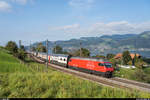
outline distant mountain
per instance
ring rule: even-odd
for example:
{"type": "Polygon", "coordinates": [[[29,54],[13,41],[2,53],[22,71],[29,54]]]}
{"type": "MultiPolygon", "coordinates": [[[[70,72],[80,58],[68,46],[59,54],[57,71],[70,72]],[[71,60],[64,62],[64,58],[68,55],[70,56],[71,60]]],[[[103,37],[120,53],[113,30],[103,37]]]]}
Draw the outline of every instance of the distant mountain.
{"type": "Polygon", "coordinates": [[[123,35],[111,35],[113,36],[106,35],[100,37],[102,38],[110,38],[116,40],[124,39],[134,37],[138,35],[135,34],[127,34],[123,35]]]}
{"type": "Polygon", "coordinates": [[[150,39],[150,31],[145,31],[147,32],[144,32],[136,36],[127,38],[122,40],[117,44],[116,45],[116,46],[127,45],[131,45],[135,47],[133,48],[150,48],[150,41],[149,43],[150,39]]]}
{"type": "Polygon", "coordinates": [[[146,31],[142,33],[139,35],[139,37],[149,39],[150,37],[150,31],[146,31]]]}
{"type": "MultiPolygon", "coordinates": [[[[134,34],[116,35],[105,35],[98,37],[82,37],[79,39],[72,39],[65,41],[56,41],[56,44],[62,46],[64,50],[72,52],[70,51],[74,50],[79,49],[80,45],[80,41],[82,43],[82,47],[86,48],[90,50],[92,55],[101,54],[106,55],[108,53],[114,53],[123,52],[124,50],[128,50],[132,52],[134,51],[139,52],[137,51],[144,50],[141,52],[147,52],[149,53],[144,53],[144,56],[149,56],[150,52],[150,31],[146,31],[140,34],[134,34]],[[145,51],[146,50],[148,51],[145,51]]],[[[49,47],[51,48],[55,45],[54,42],[49,41],[49,47]]],[[[43,45],[46,45],[46,43],[44,40],[43,45]]],[[[36,43],[32,45],[36,46],[38,44],[36,43]]]]}

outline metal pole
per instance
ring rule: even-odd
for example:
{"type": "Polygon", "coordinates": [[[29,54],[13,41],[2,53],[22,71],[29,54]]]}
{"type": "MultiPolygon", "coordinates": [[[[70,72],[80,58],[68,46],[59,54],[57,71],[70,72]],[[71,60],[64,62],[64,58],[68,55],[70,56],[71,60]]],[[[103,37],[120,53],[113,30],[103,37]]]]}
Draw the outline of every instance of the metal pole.
{"type": "Polygon", "coordinates": [[[82,51],[81,47],[82,43],[80,41],[80,58],[82,55],[82,51]]]}
{"type": "Polygon", "coordinates": [[[21,50],[21,40],[19,40],[19,47],[21,50]]]}
{"type": "MultiPolygon", "coordinates": [[[[135,41],[135,56],[134,57],[136,56],[136,38],[135,41]]],[[[135,60],[133,57],[134,62],[133,64],[135,67],[135,60]]]]}
{"type": "Polygon", "coordinates": [[[136,38],[135,41],[135,55],[136,53],[136,48],[138,53],[138,51],[136,42],[136,38]]]}
{"type": "Polygon", "coordinates": [[[55,55],[56,53],[56,41],[55,43],[55,55]]]}
{"type": "Polygon", "coordinates": [[[47,50],[46,48],[47,56],[47,62],[46,66],[48,69],[48,38],[46,42],[46,46],[47,50]]]}
{"type": "MultiPolygon", "coordinates": [[[[51,47],[51,55],[52,57],[53,55],[53,47],[51,47]]],[[[50,63],[53,63],[53,58],[51,57],[52,59],[51,58],[52,62],[50,63]]]]}
{"type": "Polygon", "coordinates": [[[29,52],[29,56],[31,59],[31,53],[32,55],[31,50],[31,42],[30,40],[29,52]]]}
{"type": "Polygon", "coordinates": [[[30,42],[30,47],[29,50],[31,54],[31,40],[30,42]]]}

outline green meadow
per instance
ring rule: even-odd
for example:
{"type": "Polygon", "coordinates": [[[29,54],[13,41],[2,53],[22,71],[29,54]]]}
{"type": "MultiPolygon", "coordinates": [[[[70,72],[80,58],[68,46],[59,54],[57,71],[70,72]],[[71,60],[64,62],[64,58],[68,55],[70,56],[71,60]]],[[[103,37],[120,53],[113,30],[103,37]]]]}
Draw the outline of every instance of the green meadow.
{"type": "Polygon", "coordinates": [[[150,98],[150,93],[140,92],[136,90],[130,90],[114,88],[106,87],[90,81],[81,79],[73,75],[63,73],[55,70],[50,67],[49,67],[46,72],[45,66],[37,63],[28,58],[27,57],[25,62],[23,62],[9,54],[9,52],[5,50],[0,48],[0,98],[51,98],[150,98]]]}

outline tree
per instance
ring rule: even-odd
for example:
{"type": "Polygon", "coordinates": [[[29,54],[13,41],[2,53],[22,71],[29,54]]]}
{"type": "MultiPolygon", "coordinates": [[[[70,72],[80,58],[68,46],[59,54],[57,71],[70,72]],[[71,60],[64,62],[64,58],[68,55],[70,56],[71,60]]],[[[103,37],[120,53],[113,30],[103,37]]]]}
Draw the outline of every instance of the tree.
{"type": "Polygon", "coordinates": [[[21,48],[24,52],[25,50],[25,49],[24,45],[21,45],[20,50],[21,48]]]}
{"type": "Polygon", "coordinates": [[[136,69],[133,76],[136,77],[134,78],[140,81],[147,81],[145,80],[147,77],[143,70],[141,69],[136,69]]]}
{"type": "Polygon", "coordinates": [[[96,58],[101,58],[105,59],[106,57],[103,55],[96,55],[96,58]]]}
{"type": "Polygon", "coordinates": [[[63,51],[62,54],[70,54],[66,51],[63,51]]]}
{"type": "Polygon", "coordinates": [[[116,55],[112,54],[107,54],[106,58],[107,56],[107,59],[111,59],[116,55]]]}
{"type": "Polygon", "coordinates": [[[53,53],[58,54],[62,54],[63,52],[63,50],[61,46],[58,45],[53,48],[53,53]]]}
{"type": "Polygon", "coordinates": [[[36,50],[39,52],[46,52],[47,51],[45,45],[44,47],[42,43],[38,43],[36,50]]]}
{"type": "Polygon", "coordinates": [[[25,60],[26,54],[24,50],[22,49],[18,49],[17,57],[22,60],[25,60]]]}
{"type": "Polygon", "coordinates": [[[147,63],[143,61],[143,60],[139,58],[139,60],[138,58],[135,64],[136,67],[140,69],[141,69],[145,66],[142,65],[147,65],[147,63]]]}
{"type": "Polygon", "coordinates": [[[128,65],[128,62],[133,59],[131,58],[130,53],[129,51],[124,51],[123,54],[122,58],[123,60],[123,64],[128,65]]]}
{"type": "Polygon", "coordinates": [[[134,57],[132,60],[132,65],[136,65],[134,64],[136,63],[138,59],[136,55],[136,53],[134,57]]]}
{"type": "MultiPolygon", "coordinates": [[[[82,52],[81,57],[89,57],[90,55],[90,51],[89,50],[85,48],[81,48],[81,52],[82,50],[81,54],[82,52]]],[[[76,51],[73,53],[73,56],[80,56],[80,49],[76,51]]]]}
{"type": "Polygon", "coordinates": [[[36,51],[36,49],[37,48],[33,47],[32,46],[31,51],[36,51]]]}
{"type": "Polygon", "coordinates": [[[5,48],[10,51],[10,52],[14,54],[17,53],[18,48],[15,42],[11,41],[9,41],[6,46],[5,48]]]}

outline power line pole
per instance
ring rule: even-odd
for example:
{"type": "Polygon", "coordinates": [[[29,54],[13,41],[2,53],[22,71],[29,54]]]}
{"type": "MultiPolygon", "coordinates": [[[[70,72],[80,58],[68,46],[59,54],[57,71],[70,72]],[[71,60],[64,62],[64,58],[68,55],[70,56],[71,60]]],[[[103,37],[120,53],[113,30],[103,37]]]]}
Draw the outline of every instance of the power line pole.
{"type": "MultiPolygon", "coordinates": [[[[51,55],[52,57],[53,55],[53,47],[51,47],[51,55]]],[[[52,62],[53,64],[53,58],[51,57],[50,60],[52,60],[52,62]]],[[[51,62],[50,62],[50,63],[51,63],[51,62]]]]}
{"type": "Polygon", "coordinates": [[[135,40],[135,55],[136,53],[136,38],[135,40]]]}
{"type": "Polygon", "coordinates": [[[31,59],[31,53],[32,55],[31,50],[31,42],[30,40],[29,52],[29,56],[31,59]]]}
{"type": "MultiPolygon", "coordinates": [[[[136,66],[135,65],[135,60],[133,57],[132,61],[132,65],[136,66]]],[[[136,56],[136,38],[135,41],[135,56],[134,57],[136,56]]]]}
{"type": "Polygon", "coordinates": [[[21,50],[21,40],[19,40],[19,47],[21,50]]]}
{"type": "Polygon", "coordinates": [[[46,46],[47,58],[47,62],[46,66],[48,69],[48,38],[46,42],[46,46]]]}
{"type": "Polygon", "coordinates": [[[81,49],[82,43],[80,41],[80,58],[82,55],[82,47],[81,49]]]}
{"type": "Polygon", "coordinates": [[[31,53],[31,40],[30,42],[30,46],[29,50],[31,53]]]}
{"type": "Polygon", "coordinates": [[[56,41],[55,43],[55,55],[56,53],[56,41]]]}

